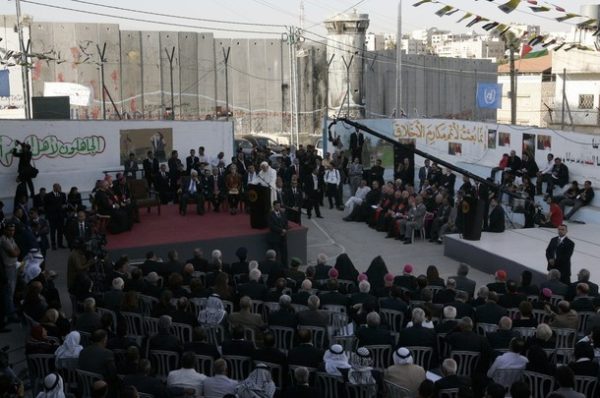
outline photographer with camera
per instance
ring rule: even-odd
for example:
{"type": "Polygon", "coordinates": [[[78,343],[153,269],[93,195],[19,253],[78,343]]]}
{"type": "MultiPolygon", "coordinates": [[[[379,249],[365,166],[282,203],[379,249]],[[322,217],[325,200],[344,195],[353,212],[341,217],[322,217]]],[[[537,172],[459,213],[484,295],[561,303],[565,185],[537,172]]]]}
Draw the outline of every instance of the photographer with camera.
{"type": "Polygon", "coordinates": [[[563,212],[559,205],[556,197],[549,197],[545,200],[549,205],[549,210],[547,214],[543,214],[541,206],[537,205],[536,208],[536,213],[534,217],[534,222],[541,227],[546,228],[558,228],[563,222],[563,212]]]}
{"type": "Polygon", "coordinates": [[[26,184],[29,191],[29,196],[32,197],[35,195],[33,179],[36,178],[39,172],[32,164],[32,154],[30,145],[16,140],[15,143],[17,147],[13,148],[12,152],[13,156],[19,158],[18,167],[18,171],[17,182],[26,184]],[[20,151],[16,148],[20,146],[20,151]]]}

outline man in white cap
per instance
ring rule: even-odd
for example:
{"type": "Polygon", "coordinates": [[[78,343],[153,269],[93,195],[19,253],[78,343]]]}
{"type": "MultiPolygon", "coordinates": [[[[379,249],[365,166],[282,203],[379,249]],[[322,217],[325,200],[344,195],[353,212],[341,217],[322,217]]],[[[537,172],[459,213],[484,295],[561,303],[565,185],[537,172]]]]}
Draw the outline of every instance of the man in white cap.
{"type": "Polygon", "coordinates": [[[277,200],[277,190],[276,184],[277,174],[275,170],[271,168],[267,162],[263,161],[260,165],[260,170],[257,174],[254,180],[254,184],[265,186],[270,188],[270,192],[271,196],[270,203],[272,203],[277,200]]]}
{"type": "Polygon", "coordinates": [[[394,364],[387,368],[384,373],[384,380],[391,382],[399,386],[406,388],[411,391],[414,396],[416,396],[420,385],[426,378],[426,372],[422,367],[413,363],[414,361],[411,353],[406,347],[399,347],[393,354],[393,360],[394,364]]]}

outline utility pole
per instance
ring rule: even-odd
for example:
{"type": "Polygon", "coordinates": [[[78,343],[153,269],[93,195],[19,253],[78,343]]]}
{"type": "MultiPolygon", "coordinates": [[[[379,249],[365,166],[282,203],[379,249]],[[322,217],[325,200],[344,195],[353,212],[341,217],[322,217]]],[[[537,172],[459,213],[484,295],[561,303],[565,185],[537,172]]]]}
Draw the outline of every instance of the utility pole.
{"type": "Polygon", "coordinates": [[[21,21],[21,11],[20,0],[15,0],[16,10],[16,21],[18,34],[19,44],[21,55],[21,70],[23,90],[23,97],[24,105],[25,119],[30,119],[31,115],[30,104],[29,75],[27,58],[27,54],[29,50],[25,45],[23,31],[21,21]]]}
{"type": "Polygon", "coordinates": [[[402,0],[398,0],[397,28],[396,39],[396,96],[395,101],[396,113],[397,117],[402,114],[401,110],[402,92],[402,53],[401,49],[402,43],[402,0]]]}
{"type": "Polygon", "coordinates": [[[514,55],[515,49],[511,42],[509,49],[510,53],[510,81],[511,103],[511,124],[514,125],[516,124],[517,100],[516,86],[515,63],[514,55]]]}
{"type": "Polygon", "coordinates": [[[293,26],[289,26],[287,32],[282,35],[282,40],[288,43],[289,57],[290,89],[290,143],[293,144],[295,139],[296,145],[298,144],[299,132],[298,96],[297,83],[297,66],[296,45],[301,39],[301,30],[293,26]]]}
{"type": "Polygon", "coordinates": [[[99,57],[99,64],[101,75],[101,79],[102,101],[102,107],[103,119],[106,120],[106,106],[105,102],[106,98],[105,77],[104,65],[106,61],[105,57],[106,47],[106,43],[105,41],[101,50],[99,45],[96,45],[99,57]]]}
{"type": "Polygon", "coordinates": [[[165,51],[169,62],[170,68],[170,81],[171,101],[171,120],[175,120],[174,94],[174,85],[173,68],[174,54],[175,50],[175,46],[173,46],[170,53],[169,52],[165,47],[165,51]]]}
{"type": "Polygon", "coordinates": [[[562,86],[562,97],[561,118],[561,130],[564,130],[565,126],[565,116],[566,96],[565,92],[566,90],[566,68],[563,68],[562,81],[563,79],[562,86]]]}
{"type": "Polygon", "coordinates": [[[349,58],[351,59],[347,62],[343,55],[342,59],[346,68],[346,89],[347,111],[347,118],[350,118],[350,98],[351,94],[350,89],[350,75],[349,77],[350,68],[352,64],[354,56],[354,54],[349,58]]]}
{"type": "Polygon", "coordinates": [[[225,104],[226,120],[229,121],[229,97],[228,70],[228,63],[230,52],[230,48],[228,45],[227,50],[223,47],[222,50],[224,59],[225,69],[225,91],[226,89],[225,98],[225,104]]]}

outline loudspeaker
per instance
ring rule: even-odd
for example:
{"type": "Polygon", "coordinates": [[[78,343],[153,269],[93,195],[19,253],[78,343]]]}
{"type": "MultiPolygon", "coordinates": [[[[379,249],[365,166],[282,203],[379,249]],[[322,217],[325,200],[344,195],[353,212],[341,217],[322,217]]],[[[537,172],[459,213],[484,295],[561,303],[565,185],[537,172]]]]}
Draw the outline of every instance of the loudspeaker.
{"type": "Polygon", "coordinates": [[[55,97],[32,97],[32,115],[33,119],[42,119],[46,120],[51,119],[70,120],[70,100],[68,96],[57,96],[55,97]]]}

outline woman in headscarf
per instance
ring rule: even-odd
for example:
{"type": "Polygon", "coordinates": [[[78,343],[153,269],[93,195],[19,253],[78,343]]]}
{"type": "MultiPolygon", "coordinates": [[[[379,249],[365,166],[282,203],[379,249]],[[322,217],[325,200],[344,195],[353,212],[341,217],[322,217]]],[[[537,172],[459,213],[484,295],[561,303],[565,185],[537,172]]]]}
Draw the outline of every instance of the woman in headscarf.
{"type": "Polygon", "coordinates": [[[376,382],[372,372],[373,370],[372,366],[373,360],[371,353],[366,347],[359,347],[352,355],[350,363],[351,367],[348,373],[348,382],[351,384],[375,384],[376,382]]]}
{"type": "Polygon", "coordinates": [[[61,376],[57,373],[50,373],[44,378],[43,385],[44,391],[40,392],[35,398],[65,398],[64,388],[63,383],[61,376]]]}
{"type": "Polygon", "coordinates": [[[369,281],[371,285],[372,289],[375,289],[384,287],[384,278],[388,271],[387,267],[384,261],[381,256],[378,256],[372,260],[372,261],[366,272],[369,281]]]}
{"type": "Polygon", "coordinates": [[[351,367],[348,361],[348,358],[342,346],[338,344],[334,344],[324,353],[323,360],[325,365],[325,369],[326,373],[336,376],[343,376],[351,367]]]}
{"type": "Polygon", "coordinates": [[[80,344],[81,337],[79,331],[72,331],[66,336],[64,341],[62,345],[58,347],[54,354],[55,355],[56,365],[57,368],[61,368],[65,367],[65,364],[67,368],[70,362],[74,362],[78,359],[80,353],[83,348],[80,344]]]}
{"type": "Polygon", "coordinates": [[[338,279],[344,280],[355,281],[359,274],[348,255],[346,253],[342,253],[336,258],[336,262],[334,267],[338,272],[338,279]]]}
{"type": "Polygon", "coordinates": [[[384,380],[389,381],[397,385],[408,389],[416,395],[420,384],[426,377],[426,372],[421,366],[415,365],[410,351],[406,348],[400,346],[393,354],[393,365],[387,368],[384,373],[384,380]]]}
{"type": "Polygon", "coordinates": [[[198,321],[201,325],[212,326],[220,325],[224,323],[227,315],[220,297],[216,294],[212,294],[207,300],[205,309],[200,311],[198,317],[198,321]]]}
{"type": "Polygon", "coordinates": [[[276,391],[276,387],[273,381],[270,369],[265,365],[259,362],[256,367],[249,375],[246,379],[239,383],[235,390],[238,398],[272,398],[276,391]]]}

